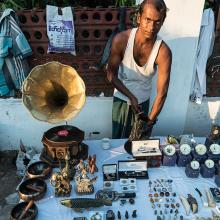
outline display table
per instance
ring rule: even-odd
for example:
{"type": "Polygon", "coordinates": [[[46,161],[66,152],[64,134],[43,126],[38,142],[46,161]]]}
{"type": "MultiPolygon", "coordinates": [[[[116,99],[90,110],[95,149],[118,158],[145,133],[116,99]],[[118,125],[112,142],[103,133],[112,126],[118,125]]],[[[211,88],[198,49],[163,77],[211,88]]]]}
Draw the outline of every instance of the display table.
{"type": "MultiPolygon", "coordinates": [[[[133,219],[131,216],[133,210],[137,209],[137,220],[155,220],[158,218],[154,213],[154,209],[152,209],[149,196],[149,180],[161,179],[173,179],[173,191],[176,191],[177,195],[176,199],[180,204],[179,212],[178,216],[183,215],[185,219],[195,219],[196,216],[211,217],[211,208],[203,208],[198,194],[195,190],[196,187],[204,194],[205,187],[216,187],[213,179],[205,179],[201,177],[194,179],[187,178],[185,174],[185,168],[173,167],[164,167],[162,166],[158,168],[148,168],[149,179],[147,180],[137,180],[137,189],[136,193],[135,204],[132,205],[127,202],[124,206],[120,206],[120,200],[113,202],[112,206],[105,206],[95,209],[85,210],[81,213],[76,212],[70,208],[65,207],[60,204],[60,200],[68,197],[54,197],[54,188],[49,183],[47,179],[48,187],[45,197],[44,198],[36,202],[38,210],[37,220],[47,220],[51,219],[58,220],[71,220],[75,217],[89,217],[89,211],[94,211],[94,210],[106,212],[111,209],[115,212],[117,220],[117,213],[119,209],[123,220],[125,219],[125,211],[127,210],[129,214],[129,219],[133,219]],[[190,193],[197,199],[199,207],[199,212],[195,215],[191,214],[186,216],[184,208],[179,199],[179,195],[187,196],[190,193]]],[[[81,196],[77,195],[74,189],[72,190],[70,198],[83,197],[89,197],[94,198],[97,191],[101,189],[103,185],[102,164],[108,164],[115,163],[117,164],[118,160],[128,160],[133,158],[125,152],[123,144],[124,144],[126,140],[122,139],[118,140],[110,140],[111,148],[107,150],[102,149],[100,140],[83,141],[89,146],[89,155],[97,154],[97,166],[100,171],[93,175],[99,177],[95,185],[95,193],[91,195],[81,196]]],[[[116,181],[114,185],[114,190],[119,191],[119,181],[116,181]]],[[[204,143],[204,137],[197,140],[200,143],[204,143]]],[[[165,138],[160,138],[162,144],[165,143],[165,138]]],[[[71,182],[73,189],[75,185],[73,181],[71,182]]],[[[158,214],[161,208],[157,208],[158,214]]],[[[168,215],[165,217],[169,217],[169,213],[168,215]]]]}

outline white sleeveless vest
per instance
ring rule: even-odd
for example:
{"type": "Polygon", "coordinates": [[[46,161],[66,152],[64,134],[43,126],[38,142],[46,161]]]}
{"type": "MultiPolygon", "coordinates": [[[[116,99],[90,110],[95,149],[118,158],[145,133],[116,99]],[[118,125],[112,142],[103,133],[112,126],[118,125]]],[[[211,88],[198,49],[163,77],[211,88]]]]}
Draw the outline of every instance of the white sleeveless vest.
{"type": "MultiPolygon", "coordinates": [[[[144,66],[138,66],[134,59],[133,54],[133,49],[135,37],[137,29],[138,28],[133,28],[131,31],[126,48],[123,60],[119,67],[118,73],[118,77],[122,82],[127,89],[138,99],[138,103],[141,104],[140,103],[144,102],[150,98],[152,83],[152,78],[156,71],[155,66],[155,61],[162,41],[158,36],[155,42],[147,62],[144,66]]],[[[116,89],[114,91],[114,96],[128,102],[129,105],[130,101],[128,97],[124,95],[116,89]]]]}

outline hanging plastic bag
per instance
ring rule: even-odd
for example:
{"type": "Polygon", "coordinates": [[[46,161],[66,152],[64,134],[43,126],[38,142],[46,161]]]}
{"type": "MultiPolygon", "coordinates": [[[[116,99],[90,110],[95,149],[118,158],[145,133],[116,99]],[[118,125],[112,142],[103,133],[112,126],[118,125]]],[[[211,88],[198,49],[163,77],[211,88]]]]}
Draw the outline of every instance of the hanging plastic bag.
{"type": "Polygon", "coordinates": [[[59,7],[47,5],[46,9],[47,23],[47,33],[49,40],[48,49],[48,53],[52,52],[61,53],[70,53],[74,55],[76,55],[75,48],[75,36],[74,38],[75,32],[73,18],[72,11],[71,7],[57,8],[59,7]]]}

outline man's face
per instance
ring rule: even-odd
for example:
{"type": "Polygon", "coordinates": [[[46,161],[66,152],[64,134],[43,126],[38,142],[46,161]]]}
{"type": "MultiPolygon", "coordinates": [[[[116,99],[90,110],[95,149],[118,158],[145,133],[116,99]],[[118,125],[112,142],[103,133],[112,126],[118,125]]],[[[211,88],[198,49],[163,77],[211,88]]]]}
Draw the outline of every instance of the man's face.
{"type": "Polygon", "coordinates": [[[139,28],[146,39],[152,39],[156,36],[160,29],[163,23],[163,15],[160,14],[152,4],[146,4],[143,9],[143,11],[141,15],[139,16],[138,17],[139,28]]]}

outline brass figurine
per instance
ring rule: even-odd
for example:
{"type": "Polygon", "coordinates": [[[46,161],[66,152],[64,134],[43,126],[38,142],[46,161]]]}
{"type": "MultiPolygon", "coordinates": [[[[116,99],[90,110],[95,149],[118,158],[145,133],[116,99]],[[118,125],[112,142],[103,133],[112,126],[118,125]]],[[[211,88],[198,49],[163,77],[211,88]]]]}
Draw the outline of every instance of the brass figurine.
{"type": "Polygon", "coordinates": [[[77,173],[75,177],[76,188],[76,192],[80,194],[91,194],[94,192],[94,188],[93,184],[96,182],[97,178],[98,177],[90,178],[87,174],[90,172],[92,175],[97,169],[95,163],[96,159],[95,154],[92,158],[91,155],[88,159],[88,164],[84,163],[85,162],[81,159],[79,163],[76,167],[76,171],[77,173]]]}
{"type": "Polygon", "coordinates": [[[209,137],[212,141],[217,141],[220,137],[220,126],[216,125],[213,125],[211,129],[211,131],[209,137]]]}
{"type": "Polygon", "coordinates": [[[88,159],[88,168],[87,168],[90,173],[93,174],[96,172],[98,172],[98,169],[96,165],[96,155],[92,155],[94,156],[89,156],[88,159]]]}
{"type": "Polygon", "coordinates": [[[65,161],[66,165],[65,166],[59,173],[54,173],[50,181],[51,185],[55,188],[55,196],[70,196],[71,191],[72,187],[71,183],[70,185],[71,174],[69,164],[69,159],[70,159],[68,151],[66,152],[65,161]]]}
{"type": "Polygon", "coordinates": [[[94,188],[93,184],[96,182],[97,178],[98,177],[95,177],[91,179],[87,176],[87,171],[85,167],[84,170],[83,168],[79,174],[75,176],[76,190],[77,193],[82,194],[92,194],[94,192],[94,188]]]}

